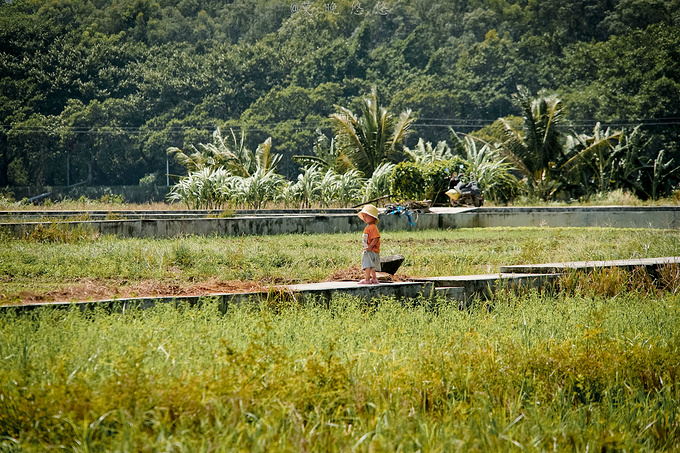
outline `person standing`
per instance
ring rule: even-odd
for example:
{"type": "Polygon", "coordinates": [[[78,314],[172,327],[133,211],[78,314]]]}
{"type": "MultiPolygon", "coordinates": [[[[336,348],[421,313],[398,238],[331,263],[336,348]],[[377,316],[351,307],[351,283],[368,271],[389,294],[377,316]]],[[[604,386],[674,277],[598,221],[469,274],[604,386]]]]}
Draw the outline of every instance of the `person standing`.
{"type": "Polygon", "coordinates": [[[367,204],[357,215],[367,224],[363,232],[362,243],[363,249],[361,263],[362,268],[365,274],[364,278],[357,283],[361,284],[378,284],[377,275],[377,271],[381,271],[380,260],[380,234],[377,227],[379,221],[377,208],[371,204],[367,204]]]}

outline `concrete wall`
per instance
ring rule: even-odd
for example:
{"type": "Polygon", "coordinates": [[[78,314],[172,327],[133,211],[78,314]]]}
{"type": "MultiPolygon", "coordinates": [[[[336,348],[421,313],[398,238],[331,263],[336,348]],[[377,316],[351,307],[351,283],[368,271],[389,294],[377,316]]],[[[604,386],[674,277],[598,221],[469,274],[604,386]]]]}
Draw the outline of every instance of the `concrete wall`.
{"type": "MultiPolygon", "coordinates": [[[[501,227],[543,226],[548,227],[598,227],[680,229],[680,207],[579,207],[575,208],[484,208],[461,210],[439,210],[435,213],[415,214],[411,217],[416,225],[412,226],[406,216],[380,215],[379,228],[383,231],[501,227]]],[[[285,215],[239,215],[228,218],[141,218],[129,220],[106,220],[63,223],[72,226],[83,225],[105,234],[116,235],[122,237],[171,237],[190,234],[201,235],[217,234],[238,236],[244,235],[306,234],[352,232],[363,230],[364,225],[357,215],[345,213],[335,214],[290,213],[285,215]]],[[[18,237],[40,224],[35,222],[3,223],[0,226],[18,237]]]]}
{"type": "Polygon", "coordinates": [[[650,228],[667,229],[680,228],[680,208],[672,206],[663,206],[659,207],[586,207],[566,208],[562,207],[550,208],[480,208],[474,214],[477,218],[477,227],[518,226],[576,227],[650,228]]]}
{"type": "MultiPolygon", "coordinates": [[[[413,217],[419,229],[439,228],[443,229],[505,227],[598,227],[676,229],[680,228],[680,207],[674,206],[646,207],[615,207],[558,207],[476,208],[453,212],[444,208],[433,214],[421,214],[413,217]]],[[[412,228],[404,216],[400,219],[394,216],[381,216],[381,228],[400,230],[412,228]]]]}

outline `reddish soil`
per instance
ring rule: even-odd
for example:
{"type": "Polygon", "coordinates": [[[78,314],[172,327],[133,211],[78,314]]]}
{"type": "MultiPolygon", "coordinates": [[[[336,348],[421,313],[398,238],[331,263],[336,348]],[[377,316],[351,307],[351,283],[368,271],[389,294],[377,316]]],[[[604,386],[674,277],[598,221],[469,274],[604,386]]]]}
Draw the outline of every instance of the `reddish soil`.
{"type": "MultiPolygon", "coordinates": [[[[329,282],[336,281],[358,281],[364,278],[364,272],[357,266],[335,271],[325,281],[329,282]]],[[[401,282],[411,280],[410,276],[402,274],[398,274],[392,275],[378,272],[377,274],[380,281],[389,282],[401,282]]]]}
{"type": "Polygon", "coordinates": [[[215,279],[192,283],[182,283],[153,280],[149,280],[129,284],[123,281],[118,282],[89,279],[81,279],[75,282],[63,285],[60,289],[39,293],[28,291],[22,292],[10,302],[26,304],[50,302],[63,302],[103,300],[115,298],[137,298],[172,296],[198,296],[223,293],[234,293],[267,291],[271,286],[260,282],[244,281],[224,281],[215,279]]]}
{"type": "MultiPolygon", "coordinates": [[[[91,301],[112,299],[160,297],[171,296],[202,296],[214,294],[231,293],[260,292],[268,291],[272,286],[279,286],[292,283],[284,281],[255,281],[221,280],[214,278],[209,280],[196,282],[179,282],[172,280],[148,280],[131,283],[124,280],[117,281],[90,279],[79,279],[75,281],[62,284],[61,289],[42,292],[25,291],[15,296],[8,298],[4,295],[0,295],[0,304],[29,304],[51,302],[62,302],[91,301]]],[[[339,270],[330,275],[325,281],[357,281],[363,278],[363,271],[357,267],[352,267],[347,269],[339,270]]],[[[387,274],[379,274],[380,281],[403,281],[408,280],[409,276],[401,275],[391,276],[387,274]]]]}

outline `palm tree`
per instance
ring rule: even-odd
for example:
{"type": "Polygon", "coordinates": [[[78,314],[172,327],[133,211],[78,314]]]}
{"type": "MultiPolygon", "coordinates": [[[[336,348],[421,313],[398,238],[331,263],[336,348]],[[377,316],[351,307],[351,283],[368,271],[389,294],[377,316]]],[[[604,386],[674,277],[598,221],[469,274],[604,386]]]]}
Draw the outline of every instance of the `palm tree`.
{"type": "Polygon", "coordinates": [[[229,173],[235,176],[246,177],[250,176],[254,169],[252,152],[246,146],[245,140],[246,136],[244,129],[241,132],[240,139],[237,139],[236,135],[232,129],[230,129],[231,135],[231,143],[227,143],[222,135],[219,126],[213,133],[213,139],[214,143],[198,145],[207,152],[215,156],[219,159],[219,163],[225,167],[229,173]]]}
{"type": "Polygon", "coordinates": [[[264,142],[259,145],[255,153],[255,162],[256,164],[253,172],[251,172],[251,176],[257,172],[262,172],[266,173],[275,171],[278,164],[282,158],[282,154],[273,154],[271,150],[272,148],[272,140],[269,136],[264,142]]]}
{"type": "Polygon", "coordinates": [[[410,127],[415,120],[410,110],[403,111],[397,119],[378,103],[377,89],[373,87],[370,95],[363,98],[361,102],[361,115],[356,115],[347,108],[336,106],[337,112],[330,115],[333,128],[336,135],[339,149],[348,156],[355,168],[361,171],[368,177],[383,163],[396,161],[402,151],[402,143],[409,133],[410,127]]]}
{"type": "Polygon", "coordinates": [[[500,149],[502,154],[525,178],[529,194],[548,200],[559,188],[559,181],[555,176],[554,171],[564,159],[560,133],[557,128],[563,118],[564,110],[561,101],[557,96],[540,92],[536,98],[532,98],[525,87],[518,86],[518,92],[512,96],[523,112],[523,125],[521,130],[517,130],[508,120],[500,119],[505,129],[505,139],[500,149]]]}
{"type": "Polygon", "coordinates": [[[292,160],[303,167],[316,166],[322,171],[326,171],[330,169],[339,174],[343,174],[353,168],[353,166],[347,155],[338,148],[337,141],[333,138],[329,139],[320,129],[316,129],[317,138],[315,140],[313,147],[313,155],[296,155],[292,156],[292,160]]]}
{"type": "Polygon", "coordinates": [[[189,152],[187,153],[176,147],[171,147],[167,148],[167,153],[170,155],[174,155],[176,161],[181,165],[186,168],[189,173],[195,172],[207,167],[213,167],[215,163],[212,157],[207,153],[197,148],[193,145],[189,145],[189,152]]]}
{"type": "Polygon", "coordinates": [[[188,176],[181,179],[173,189],[169,197],[170,201],[183,201],[189,206],[197,207],[217,208],[228,202],[260,209],[269,201],[274,200],[277,194],[282,188],[283,177],[275,173],[276,167],[282,156],[272,153],[272,141],[271,137],[259,145],[255,154],[245,146],[245,132],[241,132],[240,140],[231,129],[231,143],[224,139],[219,127],[213,132],[213,143],[189,147],[193,151],[188,154],[177,148],[168,148],[168,154],[174,154],[178,162],[185,166],[189,172],[188,176]]]}

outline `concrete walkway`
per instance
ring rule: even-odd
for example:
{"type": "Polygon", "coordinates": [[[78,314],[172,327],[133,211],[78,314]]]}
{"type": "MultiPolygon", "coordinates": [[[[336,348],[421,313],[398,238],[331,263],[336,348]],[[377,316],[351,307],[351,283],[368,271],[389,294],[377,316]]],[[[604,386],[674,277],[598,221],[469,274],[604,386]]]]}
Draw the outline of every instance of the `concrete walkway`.
{"type": "Polygon", "coordinates": [[[183,303],[193,306],[199,305],[204,301],[210,300],[218,303],[221,311],[225,312],[230,305],[253,302],[257,303],[264,302],[273,307],[290,303],[318,302],[327,303],[333,298],[343,295],[354,297],[360,297],[367,300],[383,297],[393,297],[398,300],[422,297],[432,297],[434,289],[433,282],[407,282],[383,283],[376,285],[361,285],[356,282],[326,282],[273,287],[268,291],[241,293],[215,293],[198,296],[179,296],[111,299],[94,301],[40,303],[0,306],[0,309],[14,309],[20,313],[29,312],[42,308],[77,308],[81,310],[89,310],[97,308],[112,311],[124,311],[132,308],[141,309],[147,309],[159,304],[171,303],[177,306],[183,303]]]}
{"type": "Polygon", "coordinates": [[[616,267],[629,271],[635,268],[645,268],[648,272],[653,273],[663,266],[680,263],[680,257],[664,257],[660,258],[625,259],[621,260],[585,261],[580,261],[560,263],[535,264],[521,265],[501,266],[501,272],[510,273],[529,273],[527,274],[560,273],[569,270],[579,270],[590,271],[599,268],[612,268],[616,267]]]}

